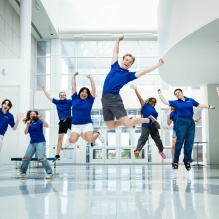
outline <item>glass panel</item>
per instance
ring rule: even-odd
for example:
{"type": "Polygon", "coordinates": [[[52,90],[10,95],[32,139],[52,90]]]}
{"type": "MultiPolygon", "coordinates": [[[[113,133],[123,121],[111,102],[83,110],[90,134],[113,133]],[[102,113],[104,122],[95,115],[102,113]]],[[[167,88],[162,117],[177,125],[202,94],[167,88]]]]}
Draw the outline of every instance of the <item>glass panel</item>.
{"type": "Polygon", "coordinates": [[[51,45],[50,41],[38,41],[37,44],[37,56],[50,56],[51,54],[51,45]]]}
{"type": "Polygon", "coordinates": [[[112,52],[113,52],[112,50],[114,46],[115,42],[116,41],[99,41],[97,45],[98,45],[97,53],[98,57],[100,57],[107,56],[112,57],[112,52]]]}
{"type": "Polygon", "coordinates": [[[116,149],[107,149],[107,159],[116,159],[116,149]]]}
{"type": "Polygon", "coordinates": [[[77,61],[77,68],[81,75],[82,74],[91,74],[92,72],[95,73],[97,64],[96,63],[96,58],[91,57],[93,58],[82,57],[84,58],[78,58],[77,61]],[[84,72],[81,71],[83,70],[84,72]]]}
{"type": "Polygon", "coordinates": [[[139,56],[157,56],[158,52],[158,42],[156,41],[139,41],[139,56]]]}
{"type": "Polygon", "coordinates": [[[107,130],[107,137],[106,146],[116,146],[116,131],[114,130],[107,130]]]}
{"type": "MultiPolygon", "coordinates": [[[[149,67],[153,66],[158,63],[159,59],[158,61],[158,58],[148,57],[150,58],[139,58],[139,68],[151,68],[149,67]]],[[[153,74],[156,74],[154,73],[158,74],[158,73],[157,69],[153,71],[153,74]]]]}
{"type": "Polygon", "coordinates": [[[50,74],[50,58],[43,58],[45,57],[39,58],[38,56],[37,61],[37,74],[50,74]]]}
{"type": "Polygon", "coordinates": [[[63,74],[61,78],[61,90],[63,91],[67,91],[71,89],[71,80],[72,76],[68,74],[69,75],[65,75],[63,74]]]}
{"type": "Polygon", "coordinates": [[[45,86],[47,91],[50,91],[50,75],[37,75],[36,78],[36,90],[38,91],[42,91],[42,90],[39,86],[40,83],[43,83],[45,86]]]}
{"type": "Polygon", "coordinates": [[[129,149],[121,149],[121,159],[131,159],[131,150],[129,149]]]}
{"type": "Polygon", "coordinates": [[[93,159],[102,159],[103,158],[102,153],[102,149],[93,149],[93,159]]]}
{"type": "Polygon", "coordinates": [[[66,58],[62,58],[61,67],[62,68],[61,71],[62,74],[69,74],[71,75],[75,72],[76,68],[76,59],[74,58],[70,58],[66,57],[68,58],[64,57],[66,58]]]}
{"type": "Polygon", "coordinates": [[[64,56],[68,56],[66,57],[71,56],[76,56],[76,43],[78,42],[70,41],[62,41],[61,46],[61,55],[64,56]]]}
{"type": "Polygon", "coordinates": [[[102,70],[99,72],[102,73],[100,72],[107,74],[108,74],[110,70],[111,66],[111,59],[113,58],[109,57],[111,58],[98,58],[96,62],[97,64],[97,68],[102,70]]]}
{"type": "Polygon", "coordinates": [[[96,57],[97,55],[97,42],[95,41],[87,41],[89,42],[83,41],[79,41],[77,45],[77,55],[80,56],[85,57],[83,56],[90,57],[96,57]]]}
{"type": "Polygon", "coordinates": [[[121,146],[130,146],[131,144],[131,130],[126,128],[122,128],[121,131],[121,146]]]}

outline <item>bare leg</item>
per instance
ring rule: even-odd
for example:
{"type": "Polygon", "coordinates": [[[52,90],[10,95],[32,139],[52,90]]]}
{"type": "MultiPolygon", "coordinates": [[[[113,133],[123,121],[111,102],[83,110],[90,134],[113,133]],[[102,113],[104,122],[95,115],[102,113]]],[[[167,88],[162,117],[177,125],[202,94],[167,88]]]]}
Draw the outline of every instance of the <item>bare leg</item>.
{"type": "Polygon", "coordinates": [[[65,134],[63,132],[62,134],[58,134],[58,141],[56,151],[56,155],[59,155],[60,153],[60,151],[62,147],[63,138],[65,134]]]}
{"type": "Polygon", "coordinates": [[[92,131],[87,131],[89,132],[84,133],[84,138],[88,143],[92,143],[93,142],[97,139],[99,134],[97,133],[95,133],[94,135],[92,131]]]}

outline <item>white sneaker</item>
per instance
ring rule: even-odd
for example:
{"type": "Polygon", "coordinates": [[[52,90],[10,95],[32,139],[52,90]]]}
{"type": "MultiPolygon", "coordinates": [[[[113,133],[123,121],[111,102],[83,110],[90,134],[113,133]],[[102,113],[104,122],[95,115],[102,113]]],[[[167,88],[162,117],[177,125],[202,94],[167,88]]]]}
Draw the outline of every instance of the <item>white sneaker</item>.
{"type": "Polygon", "coordinates": [[[53,174],[51,173],[47,175],[46,178],[47,179],[52,179],[53,178],[53,174]]]}
{"type": "Polygon", "coordinates": [[[70,148],[69,147],[71,143],[70,144],[69,139],[67,139],[64,145],[65,150],[66,148],[70,148]]]}
{"type": "Polygon", "coordinates": [[[99,134],[98,137],[101,142],[104,143],[104,138],[102,134],[102,130],[99,129],[97,132],[99,134]]]}
{"type": "Polygon", "coordinates": [[[18,178],[22,179],[26,178],[26,173],[21,173],[18,178]]]}
{"type": "Polygon", "coordinates": [[[160,129],[160,125],[156,119],[151,115],[147,118],[151,119],[151,124],[155,126],[156,127],[158,128],[156,129],[160,129]]]}

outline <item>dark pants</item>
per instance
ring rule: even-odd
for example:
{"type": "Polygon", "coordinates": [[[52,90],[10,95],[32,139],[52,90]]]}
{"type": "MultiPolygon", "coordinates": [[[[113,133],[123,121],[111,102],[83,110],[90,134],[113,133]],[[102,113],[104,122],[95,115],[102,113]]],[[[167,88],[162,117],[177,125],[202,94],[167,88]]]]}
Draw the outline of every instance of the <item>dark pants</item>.
{"type": "Polygon", "coordinates": [[[182,117],[178,117],[176,123],[176,136],[177,136],[176,140],[174,158],[174,162],[178,162],[179,160],[180,153],[183,145],[184,143],[184,157],[183,162],[192,162],[192,160],[191,156],[194,142],[195,130],[195,123],[193,119],[193,118],[182,117]]]}
{"type": "Polygon", "coordinates": [[[142,129],[140,138],[138,140],[138,144],[136,150],[141,151],[143,147],[148,139],[148,138],[150,134],[155,143],[158,148],[159,152],[162,152],[163,150],[163,144],[160,138],[159,132],[157,128],[154,126],[146,127],[148,126],[143,126],[142,129]]]}

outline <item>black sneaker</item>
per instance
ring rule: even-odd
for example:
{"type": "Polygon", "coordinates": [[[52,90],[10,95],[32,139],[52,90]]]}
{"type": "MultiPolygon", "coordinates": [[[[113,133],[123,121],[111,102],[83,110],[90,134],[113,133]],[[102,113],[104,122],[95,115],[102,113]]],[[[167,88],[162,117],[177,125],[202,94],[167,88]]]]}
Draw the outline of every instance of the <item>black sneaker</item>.
{"type": "Polygon", "coordinates": [[[156,119],[151,115],[148,117],[150,119],[150,123],[156,127],[158,128],[156,129],[160,129],[160,125],[156,119]]]}
{"type": "Polygon", "coordinates": [[[54,163],[58,160],[60,160],[60,155],[56,155],[53,161],[51,162],[54,163]]]}

